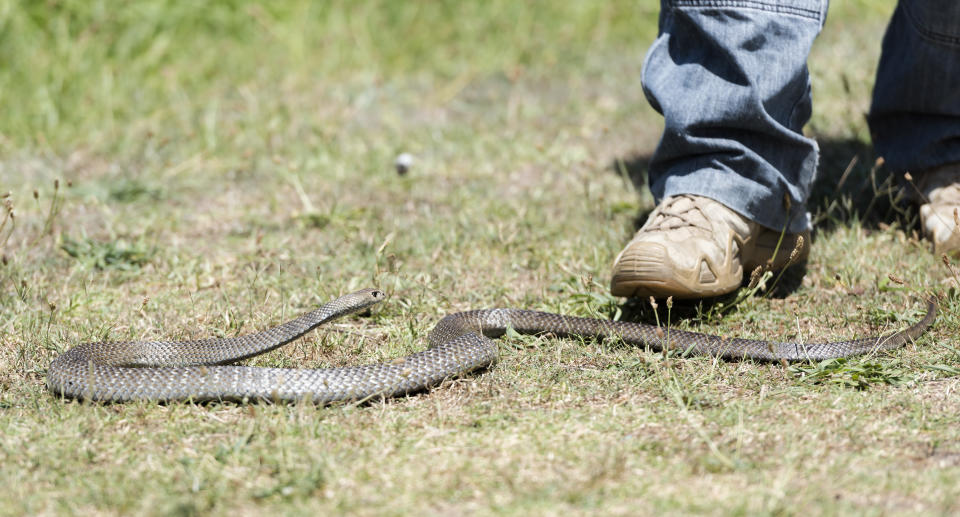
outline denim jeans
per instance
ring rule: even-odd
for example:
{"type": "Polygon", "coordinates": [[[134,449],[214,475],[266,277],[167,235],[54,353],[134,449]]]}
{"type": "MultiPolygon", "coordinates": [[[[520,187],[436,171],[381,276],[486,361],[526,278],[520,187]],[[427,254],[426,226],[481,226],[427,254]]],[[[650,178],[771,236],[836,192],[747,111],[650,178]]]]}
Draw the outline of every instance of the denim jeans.
{"type": "MultiPolygon", "coordinates": [[[[661,0],[660,32],[645,58],[642,83],[649,102],[665,119],[664,132],[650,163],[650,187],[656,199],[679,194],[696,194],[712,198],[770,229],[799,232],[810,228],[805,206],[818,165],[818,144],[801,133],[812,112],[811,90],[806,61],[812,44],[826,20],[828,0],[661,0]]],[[[960,160],[960,0],[901,0],[885,34],[869,120],[876,150],[894,170],[913,172],[960,160]]]]}

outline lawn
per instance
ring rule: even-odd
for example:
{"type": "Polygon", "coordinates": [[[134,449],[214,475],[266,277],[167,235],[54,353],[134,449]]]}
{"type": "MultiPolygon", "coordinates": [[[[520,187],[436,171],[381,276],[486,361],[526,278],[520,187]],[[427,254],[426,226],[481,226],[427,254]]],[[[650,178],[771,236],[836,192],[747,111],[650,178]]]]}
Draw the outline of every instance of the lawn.
{"type": "Polygon", "coordinates": [[[747,290],[714,303],[659,307],[609,296],[611,261],[654,203],[642,180],[662,123],[644,99],[639,82],[643,55],[656,34],[656,2],[254,2],[5,1],[0,4],[0,194],[6,192],[0,250],[0,514],[193,515],[620,514],[955,514],[960,512],[960,317],[960,263],[934,257],[916,234],[916,211],[894,203],[890,172],[875,160],[864,118],[883,31],[894,0],[836,2],[810,60],[816,112],[806,130],[823,148],[819,179],[808,207],[817,225],[805,276],[793,271],[766,291],[747,290]],[[328,367],[392,360],[424,348],[427,332],[447,312],[501,306],[647,321],[722,335],[813,342],[894,331],[920,318],[924,293],[941,292],[941,313],[931,332],[903,349],[859,359],[789,366],[676,357],[592,341],[529,337],[501,338],[498,365],[415,397],[342,406],[145,403],[102,405],[61,400],[46,391],[45,374],[52,358],[79,342],[235,336],[269,327],[348,291],[371,285],[390,297],[368,315],[344,319],[249,364],[295,368],[328,367]],[[401,152],[414,156],[410,170],[399,175],[393,163],[401,152]]]}

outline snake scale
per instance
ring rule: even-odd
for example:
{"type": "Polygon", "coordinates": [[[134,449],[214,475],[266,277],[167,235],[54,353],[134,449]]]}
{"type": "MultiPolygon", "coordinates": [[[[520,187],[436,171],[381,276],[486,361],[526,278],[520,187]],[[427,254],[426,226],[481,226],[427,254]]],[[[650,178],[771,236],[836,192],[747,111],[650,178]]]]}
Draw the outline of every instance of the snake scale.
{"type": "Polygon", "coordinates": [[[54,359],[48,370],[48,388],[64,397],[116,402],[136,400],[175,401],[310,401],[321,404],[396,396],[421,391],[450,378],[488,367],[498,359],[495,339],[512,327],[517,333],[620,340],[625,343],[660,350],[667,348],[690,354],[709,355],[733,360],[750,359],[765,361],[818,360],[856,355],[899,347],[915,339],[933,323],[937,309],[936,298],[930,297],[926,315],[918,322],[889,336],[812,344],[781,343],[717,336],[636,323],[584,318],[519,309],[492,309],[461,312],[445,316],[429,334],[427,350],[390,362],[343,368],[309,369],[260,368],[228,364],[275,349],[336,318],[364,309],[386,298],[384,293],[375,289],[365,289],[341,297],[279,326],[241,337],[180,342],[117,342],[80,344],[54,359]]]}

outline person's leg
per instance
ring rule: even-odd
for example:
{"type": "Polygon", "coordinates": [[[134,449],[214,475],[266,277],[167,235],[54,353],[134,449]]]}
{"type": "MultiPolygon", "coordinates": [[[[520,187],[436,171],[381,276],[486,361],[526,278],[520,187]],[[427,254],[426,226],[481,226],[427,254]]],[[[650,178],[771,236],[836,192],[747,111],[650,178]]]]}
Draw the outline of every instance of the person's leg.
{"type": "MultiPolygon", "coordinates": [[[[649,168],[651,191],[661,204],[616,261],[611,286],[612,294],[625,296],[646,295],[695,298],[726,293],[739,287],[745,266],[760,262],[765,249],[767,259],[772,253],[760,237],[766,232],[776,238],[782,230],[795,235],[810,229],[804,208],[817,165],[818,151],[816,143],[800,132],[811,114],[810,88],[806,62],[809,50],[825,19],[827,0],[661,0],[660,33],[646,56],[642,80],[646,97],[665,120],[665,129],[649,168]],[[740,257],[751,252],[757,257],[740,257]]],[[[789,255],[795,241],[788,239],[782,259],[789,255]]]]}
{"type": "Polygon", "coordinates": [[[925,235],[932,240],[935,252],[960,252],[960,232],[953,214],[960,206],[960,3],[956,0],[900,0],[884,37],[882,54],[877,74],[869,120],[875,147],[888,166],[901,173],[909,172],[913,180],[907,187],[907,192],[919,198],[925,235]]]}

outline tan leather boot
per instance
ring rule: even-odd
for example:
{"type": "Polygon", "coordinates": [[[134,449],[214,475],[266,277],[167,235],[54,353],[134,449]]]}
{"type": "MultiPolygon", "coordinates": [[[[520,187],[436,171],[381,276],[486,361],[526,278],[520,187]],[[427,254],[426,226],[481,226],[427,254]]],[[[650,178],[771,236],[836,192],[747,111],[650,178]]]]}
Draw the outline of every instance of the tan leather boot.
{"type": "Polygon", "coordinates": [[[916,185],[921,198],[920,213],[924,236],[931,241],[932,250],[938,256],[942,253],[960,256],[960,163],[953,163],[917,174],[916,185]]]}
{"type": "Polygon", "coordinates": [[[809,253],[809,232],[785,235],[773,262],[772,258],[781,233],[766,228],[742,216],[720,203],[709,198],[691,195],[683,195],[665,198],[650,215],[647,221],[615,259],[610,292],[616,296],[652,296],[660,298],[670,296],[680,299],[703,298],[734,292],[741,284],[745,273],[749,275],[757,266],[768,266],[774,270],[805,260],[809,253]]]}

